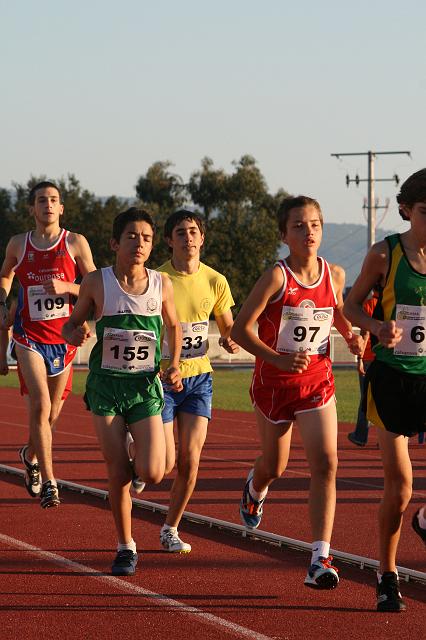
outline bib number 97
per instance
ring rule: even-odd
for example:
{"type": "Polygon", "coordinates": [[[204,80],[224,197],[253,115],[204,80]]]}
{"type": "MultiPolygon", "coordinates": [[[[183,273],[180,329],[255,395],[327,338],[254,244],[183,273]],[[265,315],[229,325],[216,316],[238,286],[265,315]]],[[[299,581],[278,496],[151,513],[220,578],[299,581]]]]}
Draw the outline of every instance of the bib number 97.
{"type": "Polygon", "coordinates": [[[310,332],[309,341],[314,342],[316,336],[319,331],[320,327],[310,327],[306,328],[305,326],[300,325],[295,327],[294,328],[294,340],[297,342],[301,342],[305,340],[308,334],[308,330],[310,332]]]}

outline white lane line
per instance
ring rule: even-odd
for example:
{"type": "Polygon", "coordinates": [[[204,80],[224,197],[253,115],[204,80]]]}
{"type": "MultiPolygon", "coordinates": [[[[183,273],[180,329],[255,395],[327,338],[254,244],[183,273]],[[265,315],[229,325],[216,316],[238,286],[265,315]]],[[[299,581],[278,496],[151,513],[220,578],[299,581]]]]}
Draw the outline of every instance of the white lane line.
{"type": "Polygon", "coordinates": [[[161,594],[145,589],[125,580],[113,576],[102,574],[97,570],[85,565],[75,562],[64,557],[2,534],[0,534],[0,541],[7,545],[26,551],[42,559],[60,566],[64,566],[74,572],[84,573],[109,586],[118,590],[140,595],[153,600],[160,606],[172,608],[179,612],[190,615],[199,620],[209,625],[239,636],[253,640],[272,640],[274,639],[237,624],[206,612],[196,607],[190,606],[161,594]]]}

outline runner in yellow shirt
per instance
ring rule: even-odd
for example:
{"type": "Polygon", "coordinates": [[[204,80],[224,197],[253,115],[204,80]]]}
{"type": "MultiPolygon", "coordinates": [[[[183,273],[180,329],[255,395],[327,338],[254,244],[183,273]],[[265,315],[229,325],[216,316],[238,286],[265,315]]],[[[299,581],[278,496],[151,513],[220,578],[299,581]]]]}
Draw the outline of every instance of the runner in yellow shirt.
{"type": "MultiPolygon", "coordinates": [[[[208,332],[210,314],[214,315],[221,337],[218,344],[230,353],[236,353],[240,348],[229,338],[233,320],[231,309],[234,303],[226,277],[200,262],[200,252],[204,242],[205,232],[202,219],[190,210],[178,210],[166,219],[164,235],[172,254],[170,259],[157,270],[167,273],[172,280],[177,314],[183,330],[183,343],[180,361],[180,371],[182,376],[183,390],[177,393],[164,386],[165,406],[162,415],[166,435],[167,449],[166,474],[173,469],[175,461],[175,446],[173,434],[173,422],[176,417],[178,436],[178,472],[172,487],[169,510],[160,534],[160,542],[164,549],[170,552],[189,553],[192,547],[180,539],[177,528],[196,483],[201,452],[206,438],[208,425],[211,415],[212,389],[212,369],[208,355],[208,332]]],[[[168,369],[168,342],[164,339],[162,352],[163,358],[162,369],[168,369]]]]}

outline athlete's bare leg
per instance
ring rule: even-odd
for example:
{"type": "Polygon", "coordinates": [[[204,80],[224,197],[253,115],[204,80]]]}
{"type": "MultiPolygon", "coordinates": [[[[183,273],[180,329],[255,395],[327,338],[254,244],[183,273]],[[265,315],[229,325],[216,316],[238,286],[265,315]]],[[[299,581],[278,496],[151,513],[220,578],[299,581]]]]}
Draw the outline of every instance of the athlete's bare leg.
{"type": "Polygon", "coordinates": [[[412,493],[412,467],[408,449],[408,438],[403,436],[388,432],[381,428],[377,428],[378,436],[384,471],[384,492],[379,511],[380,572],[396,572],[396,554],[402,526],[403,514],[407,507],[412,493]]]}
{"type": "Polygon", "coordinates": [[[292,423],[288,422],[277,424],[270,422],[255,406],[255,411],[258,429],[260,437],[262,453],[256,460],[254,467],[253,486],[254,490],[260,493],[264,491],[274,480],[280,477],[285,470],[287,466],[289,455],[292,431],[292,423]]]}
{"type": "Polygon", "coordinates": [[[166,456],[165,475],[168,475],[173,469],[175,465],[176,459],[176,451],[174,435],[173,428],[173,422],[164,423],[164,429],[166,444],[166,456]]]}
{"type": "Polygon", "coordinates": [[[116,528],[119,544],[128,544],[132,541],[131,524],[131,517],[132,501],[130,495],[131,469],[125,448],[125,426],[124,419],[120,416],[103,416],[93,415],[94,422],[100,446],[107,468],[109,496],[109,500],[116,528]]]}
{"type": "Polygon", "coordinates": [[[205,417],[182,412],[177,415],[178,437],[178,451],[177,468],[178,472],[171,489],[169,510],[166,519],[166,524],[172,527],[177,527],[188,502],[194,490],[197,478],[200,458],[202,449],[207,435],[208,419],[205,417]]]}
{"type": "Polygon", "coordinates": [[[28,390],[29,424],[30,428],[29,441],[29,448],[26,453],[30,462],[38,461],[43,481],[54,480],[52,461],[52,441],[51,424],[52,406],[56,420],[62,396],[65,388],[69,373],[68,369],[57,376],[48,379],[43,358],[38,354],[30,350],[16,345],[16,352],[21,372],[28,390]]]}
{"type": "Polygon", "coordinates": [[[310,483],[309,506],[313,540],[331,541],[336,502],[337,444],[337,419],[335,402],[331,401],[326,407],[316,410],[298,413],[296,419],[303,441],[311,476],[310,483]]]}
{"type": "Polygon", "coordinates": [[[164,431],[161,415],[156,415],[144,419],[127,426],[134,440],[135,453],[133,462],[135,471],[138,477],[143,481],[150,484],[157,484],[163,479],[165,470],[166,446],[164,431]]]}

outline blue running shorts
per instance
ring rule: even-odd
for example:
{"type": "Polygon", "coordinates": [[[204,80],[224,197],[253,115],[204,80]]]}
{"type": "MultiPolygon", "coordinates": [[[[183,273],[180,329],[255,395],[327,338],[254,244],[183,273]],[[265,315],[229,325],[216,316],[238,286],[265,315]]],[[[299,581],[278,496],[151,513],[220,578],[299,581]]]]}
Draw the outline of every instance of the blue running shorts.
{"type": "Polygon", "coordinates": [[[179,392],[173,392],[168,389],[167,385],[163,385],[165,405],[162,414],[163,423],[167,423],[172,422],[178,413],[183,412],[211,419],[212,397],[212,376],[210,372],[197,375],[182,379],[183,386],[183,390],[179,392]]]}

